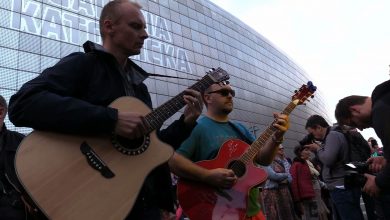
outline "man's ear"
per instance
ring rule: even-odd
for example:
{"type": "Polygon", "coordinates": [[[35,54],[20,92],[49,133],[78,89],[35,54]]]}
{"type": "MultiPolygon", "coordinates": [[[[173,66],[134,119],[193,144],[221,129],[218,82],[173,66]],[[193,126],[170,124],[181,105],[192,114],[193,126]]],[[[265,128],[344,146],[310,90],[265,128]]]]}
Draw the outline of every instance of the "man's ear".
{"type": "Polygon", "coordinates": [[[211,97],[209,94],[205,93],[203,96],[203,100],[206,105],[209,104],[211,97]]]}
{"type": "Polygon", "coordinates": [[[112,20],[106,19],[105,21],[104,19],[103,26],[103,32],[106,33],[106,34],[111,36],[114,31],[113,28],[113,24],[112,20]]]}
{"type": "Polygon", "coordinates": [[[356,115],[360,113],[360,106],[356,105],[352,105],[354,106],[350,106],[349,109],[351,113],[351,115],[355,116],[356,115]]]}

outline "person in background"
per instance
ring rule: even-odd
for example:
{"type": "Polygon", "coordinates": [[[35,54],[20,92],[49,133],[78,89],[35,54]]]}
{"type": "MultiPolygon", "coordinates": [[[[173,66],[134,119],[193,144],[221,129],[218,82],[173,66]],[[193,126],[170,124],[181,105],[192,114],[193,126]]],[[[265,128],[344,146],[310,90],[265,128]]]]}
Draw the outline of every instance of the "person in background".
{"type": "Polygon", "coordinates": [[[387,162],[390,160],[390,113],[390,80],[382,83],[375,87],[372,93],[371,97],[355,95],[349,96],[339,100],[335,110],[335,116],[339,124],[348,125],[362,130],[370,127],[374,129],[376,134],[380,139],[383,145],[383,156],[373,157],[369,158],[367,162],[372,173],[376,173],[377,175],[365,174],[367,180],[362,190],[371,196],[375,197],[381,207],[383,207],[383,218],[390,219],[390,163],[387,162]]]}
{"type": "Polygon", "coordinates": [[[368,143],[371,149],[371,156],[373,157],[382,156],[383,152],[380,150],[377,140],[372,137],[371,136],[368,140],[368,143]]]}
{"type": "Polygon", "coordinates": [[[325,184],[320,181],[319,178],[320,173],[318,171],[310,160],[311,153],[310,148],[299,145],[295,147],[294,152],[296,156],[293,161],[290,171],[292,177],[292,181],[291,186],[293,199],[302,219],[309,220],[327,220],[329,211],[322,199],[321,193],[321,189],[325,184]]]}
{"type": "Polygon", "coordinates": [[[23,196],[23,188],[18,180],[15,170],[14,163],[15,165],[15,155],[18,147],[24,136],[23,134],[13,131],[8,130],[4,122],[8,109],[7,103],[4,97],[0,95],[0,219],[15,220],[21,220],[30,219],[37,214],[35,209],[30,205],[24,202],[22,198],[23,196]]]}
{"type": "Polygon", "coordinates": [[[288,162],[289,166],[285,168],[287,168],[289,170],[291,166],[293,161],[292,160],[291,158],[286,155],[284,149],[285,149],[283,145],[282,144],[278,147],[281,147],[283,151],[279,152],[282,154],[280,154],[280,158],[283,160],[286,160],[288,162]]]}
{"type": "Polygon", "coordinates": [[[267,172],[268,178],[263,188],[262,196],[264,203],[264,208],[267,219],[290,220],[297,219],[294,211],[294,205],[291,196],[289,186],[292,180],[291,175],[289,171],[290,166],[289,162],[285,159],[284,152],[284,147],[279,144],[279,148],[274,159],[270,165],[264,168],[267,172]]]}
{"type": "MultiPolygon", "coordinates": [[[[372,220],[381,219],[380,215],[381,217],[383,212],[380,206],[380,203],[376,204],[377,202],[375,198],[371,196],[364,192],[362,192],[362,198],[364,202],[365,207],[368,220],[372,220]]],[[[370,153],[371,153],[370,157],[374,157],[381,156],[378,151],[379,147],[377,142],[373,137],[369,137],[367,141],[368,144],[370,148],[370,153]]]]}
{"type": "MultiPolygon", "coordinates": [[[[384,156],[376,157],[371,157],[368,161],[370,164],[370,168],[372,172],[379,172],[376,176],[368,174],[364,175],[367,177],[367,181],[364,187],[364,191],[373,196],[379,196],[379,191],[390,192],[390,163],[386,163],[390,158],[390,133],[390,80],[377,86],[372,93],[371,97],[365,96],[352,95],[339,100],[335,110],[335,115],[339,124],[352,126],[361,130],[372,127],[375,131],[377,135],[381,140],[383,147],[384,156]]],[[[384,199],[390,208],[390,194],[386,193],[385,197],[384,199]]],[[[386,216],[390,219],[390,210],[389,208],[386,216]]]]}
{"type": "Polygon", "coordinates": [[[322,164],[322,174],[324,182],[329,190],[331,199],[333,206],[332,211],[334,219],[348,220],[352,219],[357,220],[362,220],[364,219],[360,204],[361,191],[360,186],[355,186],[348,188],[345,187],[344,180],[346,173],[345,164],[347,160],[349,147],[348,142],[344,134],[336,130],[336,127],[331,127],[322,116],[317,115],[313,115],[308,118],[305,126],[306,130],[314,137],[316,141],[321,141],[306,144],[304,147],[308,147],[318,158],[322,164]]]}

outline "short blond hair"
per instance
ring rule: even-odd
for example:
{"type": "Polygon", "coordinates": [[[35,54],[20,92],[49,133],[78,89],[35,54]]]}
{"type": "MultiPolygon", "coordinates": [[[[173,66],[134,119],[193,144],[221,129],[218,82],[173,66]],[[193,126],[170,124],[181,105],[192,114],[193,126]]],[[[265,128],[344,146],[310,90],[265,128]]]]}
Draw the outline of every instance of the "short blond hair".
{"type": "Polygon", "coordinates": [[[112,22],[116,22],[122,15],[119,10],[120,9],[120,5],[124,3],[129,3],[138,9],[141,9],[142,7],[138,2],[126,0],[114,0],[109,2],[103,7],[103,8],[101,12],[99,20],[99,24],[100,32],[102,39],[104,39],[103,27],[105,18],[106,19],[110,19],[114,21],[112,22]]]}

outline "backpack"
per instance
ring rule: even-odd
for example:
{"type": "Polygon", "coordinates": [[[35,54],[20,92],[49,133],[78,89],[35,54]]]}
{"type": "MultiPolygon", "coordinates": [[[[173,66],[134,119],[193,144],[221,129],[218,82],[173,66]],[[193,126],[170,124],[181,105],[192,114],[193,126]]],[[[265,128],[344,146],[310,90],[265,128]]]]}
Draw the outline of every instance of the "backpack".
{"type": "Polygon", "coordinates": [[[367,141],[365,139],[360,133],[356,131],[352,131],[348,130],[349,131],[342,130],[339,126],[337,127],[336,127],[335,131],[343,133],[347,141],[348,145],[347,153],[345,154],[344,161],[345,163],[354,162],[364,162],[370,157],[371,153],[371,151],[367,141]]]}

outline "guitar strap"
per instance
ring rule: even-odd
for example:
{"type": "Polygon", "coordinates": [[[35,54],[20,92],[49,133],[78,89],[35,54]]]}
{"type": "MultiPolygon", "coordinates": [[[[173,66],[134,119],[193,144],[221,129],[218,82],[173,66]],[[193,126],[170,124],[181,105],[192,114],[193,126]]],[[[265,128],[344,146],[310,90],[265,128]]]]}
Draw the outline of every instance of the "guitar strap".
{"type": "Polygon", "coordinates": [[[245,142],[250,145],[251,145],[253,141],[250,140],[233,122],[229,121],[228,122],[228,123],[233,129],[234,130],[239,134],[241,140],[245,142]]]}
{"type": "Polygon", "coordinates": [[[157,74],[153,73],[149,73],[148,72],[149,76],[160,77],[165,78],[180,79],[187,80],[196,81],[200,81],[200,79],[194,79],[188,78],[178,77],[166,75],[157,74]]]}

